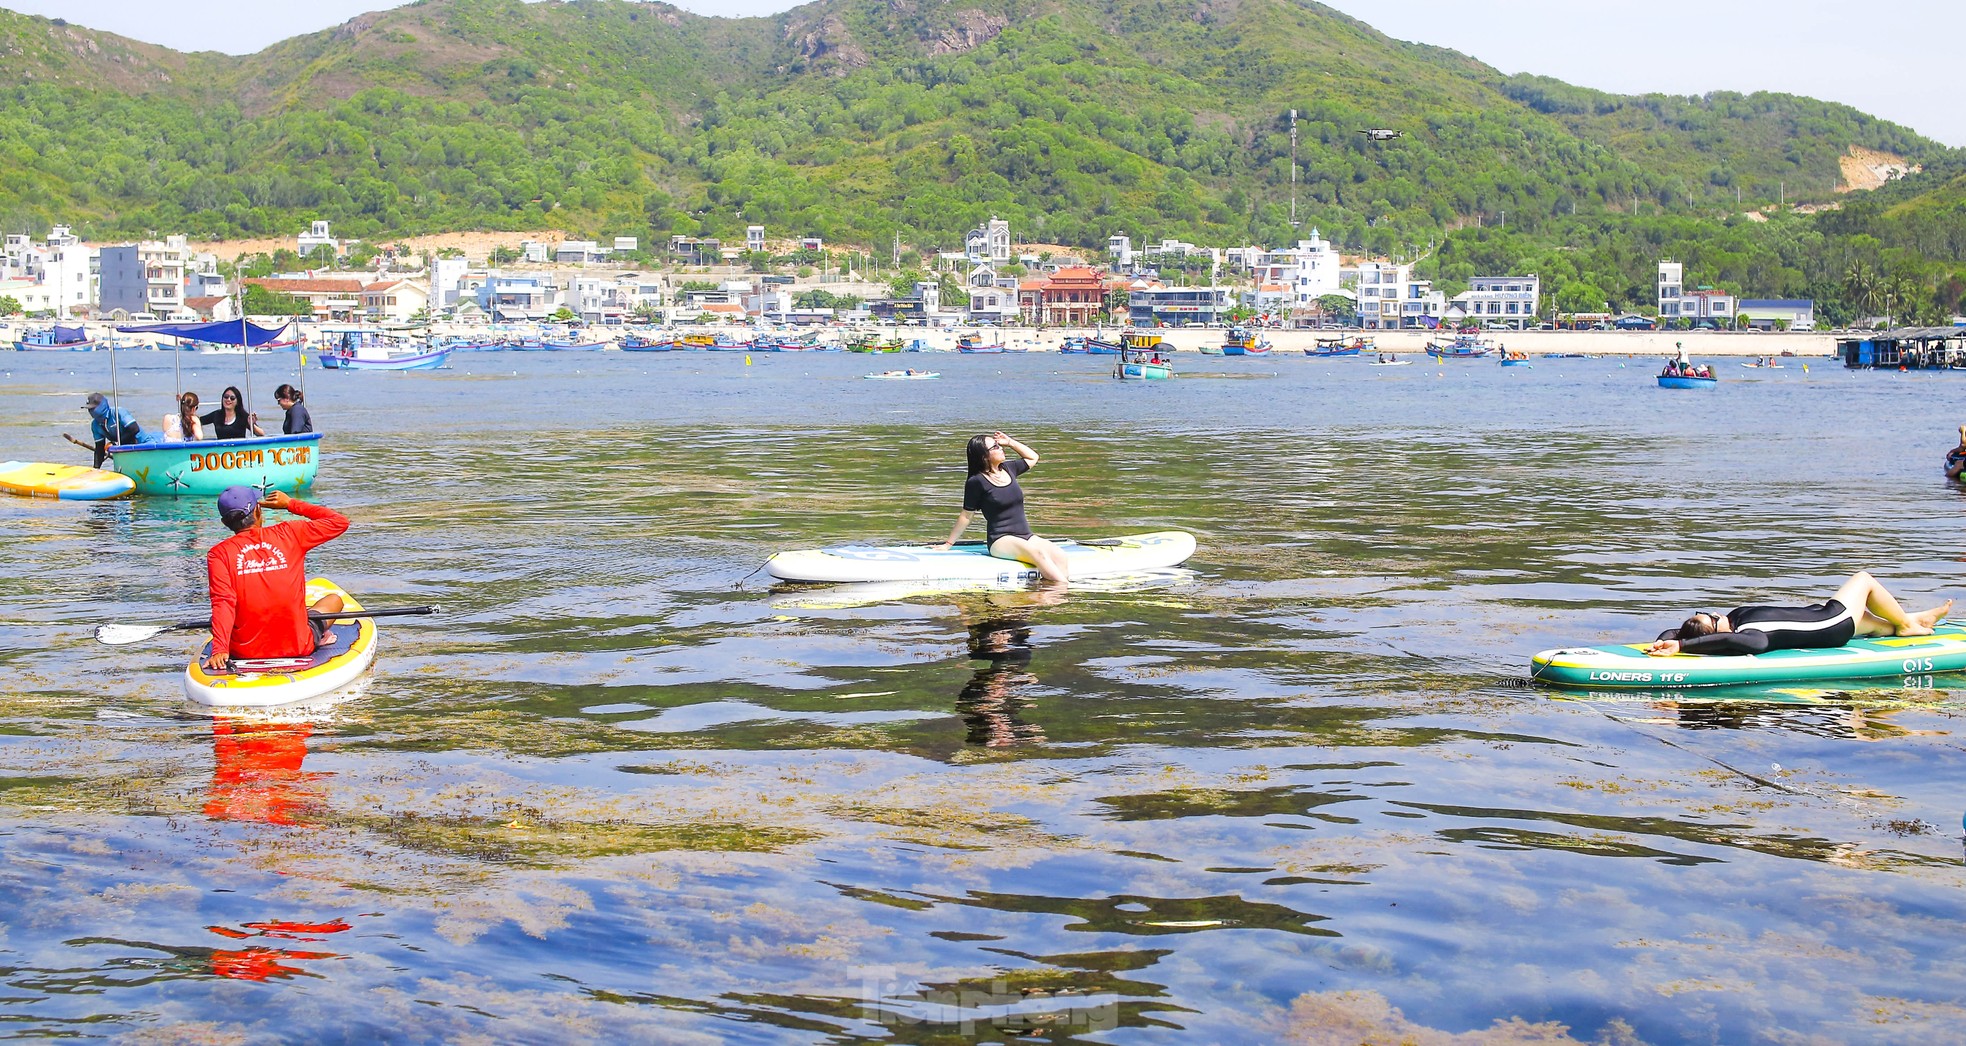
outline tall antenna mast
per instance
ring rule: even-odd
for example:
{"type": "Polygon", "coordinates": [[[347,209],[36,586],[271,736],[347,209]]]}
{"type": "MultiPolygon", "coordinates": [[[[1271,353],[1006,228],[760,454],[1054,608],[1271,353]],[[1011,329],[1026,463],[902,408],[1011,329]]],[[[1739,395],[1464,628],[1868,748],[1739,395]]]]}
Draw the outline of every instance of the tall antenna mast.
{"type": "Polygon", "coordinates": [[[1291,183],[1290,223],[1294,229],[1300,224],[1297,215],[1298,150],[1297,110],[1293,108],[1290,112],[1290,130],[1291,152],[1290,177],[1291,183]]]}
{"type": "Polygon", "coordinates": [[[898,271],[900,267],[901,255],[901,243],[898,228],[893,235],[892,257],[893,269],[898,271]]]}

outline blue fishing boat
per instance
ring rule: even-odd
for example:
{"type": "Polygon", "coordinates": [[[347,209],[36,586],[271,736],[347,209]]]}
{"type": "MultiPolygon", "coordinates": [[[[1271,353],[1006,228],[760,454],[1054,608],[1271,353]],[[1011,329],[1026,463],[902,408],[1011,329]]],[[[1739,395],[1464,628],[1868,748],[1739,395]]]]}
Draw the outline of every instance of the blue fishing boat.
{"type": "Polygon", "coordinates": [[[1008,351],[1007,346],[1001,343],[984,343],[979,335],[962,335],[958,340],[956,347],[956,352],[968,354],[1000,354],[1008,351]]]}
{"type": "Polygon", "coordinates": [[[1494,347],[1475,334],[1460,334],[1444,345],[1437,342],[1429,342],[1426,347],[1427,354],[1438,360],[1457,359],[1471,359],[1485,357],[1494,351],[1494,347]]]}
{"type": "Polygon", "coordinates": [[[560,337],[541,337],[541,348],[546,351],[599,351],[605,349],[610,342],[603,340],[591,340],[571,335],[560,337]]]}
{"type": "Polygon", "coordinates": [[[1318,358],[1359,357],[1370,343],[1361,338],[1348,344],[1341,338],[1317,338],[1313,347],[1302,350],[1307,357],[1318,358]]]}
{"type": "Polygon", "coordinates": [[[1229,331],[1221,348],[1223,356],[1268,355],[1272,348],[1271,343],[1247,328],[1233,326],[1229,331]]]}
{"type": "Polygon", "coordinates": [[[17,351],[91,351],[97,348],[97,342],[89,336],[84,327],[55,325],[48,328],[27,330],[13,345],[17,351]]]}
{"type": "Polygon", "coordinates": [[[317,358],[324,369],[351,370],[429,370],[447,367],[453,348],[434,348],[429,344],[369,329],[356,328],[323,332],[328,340],[317,358]]]}
{"type": "Polygon", "coordinates": [[[675,351],[679,346],[673,337],[652,337],[634,333],[623,334],[617,346],[623,351],[632,352],[662,352],[675,351]]]}

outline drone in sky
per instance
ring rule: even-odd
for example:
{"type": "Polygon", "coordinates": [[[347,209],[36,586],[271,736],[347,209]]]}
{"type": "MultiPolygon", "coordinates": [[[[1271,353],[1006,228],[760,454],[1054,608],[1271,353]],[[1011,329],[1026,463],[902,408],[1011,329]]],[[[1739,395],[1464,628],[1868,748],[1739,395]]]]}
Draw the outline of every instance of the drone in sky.
{"type": "Polygon", "coordinates": [[[1366,135],[1369,141],[1380,142],[1393,140],[1404,136],[1405,132],[1400,130],[1383,128],[1371,128],[1369,129],[1359,129],[1358,133],[1366,135]]]}

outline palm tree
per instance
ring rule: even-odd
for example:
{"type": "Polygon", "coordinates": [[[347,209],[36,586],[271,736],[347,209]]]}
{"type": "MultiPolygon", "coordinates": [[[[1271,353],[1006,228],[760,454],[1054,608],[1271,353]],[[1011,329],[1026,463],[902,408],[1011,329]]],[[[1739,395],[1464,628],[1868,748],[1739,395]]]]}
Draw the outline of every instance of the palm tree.
{"type": "Polygon", "coordinates": [[[1876,314],[1881,302],[1881,280],[1875,269],[1860,258],[1852,262],[1844,277],[1844,291],[1850,303],[1860,315],[1867,317],[1876,314]]]}

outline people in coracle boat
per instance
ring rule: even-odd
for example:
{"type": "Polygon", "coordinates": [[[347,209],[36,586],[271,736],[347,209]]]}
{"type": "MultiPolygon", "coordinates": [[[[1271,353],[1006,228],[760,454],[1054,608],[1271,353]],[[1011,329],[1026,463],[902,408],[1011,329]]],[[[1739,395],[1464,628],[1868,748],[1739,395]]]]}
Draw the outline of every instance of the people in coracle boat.
{"type": "Polygon", "coordinates": [[[1679,654],[1718,655],[1755,655],[1773,650],[1841,647],[1857,636],[1915,636],[1932,634],[1935,625],[1943,620],[1953,605],[1951,600],[1929,610],[1910,614],[1869,572],[1860,571],[1846,580],[1826,602],[1801,607],[1743,606],[1723,615],[1701,612],[1688,617],[1679,627],[1662,632],[1646,651],[1655,657],[1679,654]]]}
{"type": "Polygon", "coordinates": [[[1046,581],[1064,585],[1068,580],[1068,565],[1061,549],[1033,533],[1026,519],[1023,493],[1016,479],[1040,462],[1037,452],[1000,431],[972,437],[967,446],[968,477],[964,487],[963,508],[947,540],[935,547],[947,549],[960,537],[978,510],[984,515],[989,554],[994,557],[1022,562],[1035,566],[1046,581]],[[1006,459],[1005,447],[1019,455],[1015,461],[1006,459]]]}
{"type": "Polygon", "coordinates": [[[227,387],[222,394],[220,407],[202,416],[200,420],[211,429],[212,434],[209,438],[224,440],[245,438],[249,432],[255,436],[264,436],[265,432],[259,425],[257,415],[246,411],[242,394],[237,387],[227,387]]]}
{"type": "Polygon", "coordinates": [[[196,441],[202,438],[201,422],[197,410],[201,401],[195,392],[186,391],[178,398],[178,411],[164,416],[162,428],[164,441],[169,442],[181,442],[196,441]]]}
{"type": "Polygon", "coordinates": [[[282,384],[275,390],[276,402],[286,411],[282,429],[282,434],[310,433],[314,431],[311,422],[311,415],[304,403],[304,393],[290,384],[282,384]]]}
{"type": "Polygon", "coordinates": [[[1956,447],[1947,452],[1945,464],[1945,474],[1948,479],[1955,480],[1961,479],[1962,473],[1966,473],[1966,425],[1961,425],[1960,430],[1960,442],[1956,447]]]}

